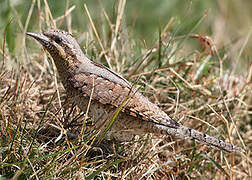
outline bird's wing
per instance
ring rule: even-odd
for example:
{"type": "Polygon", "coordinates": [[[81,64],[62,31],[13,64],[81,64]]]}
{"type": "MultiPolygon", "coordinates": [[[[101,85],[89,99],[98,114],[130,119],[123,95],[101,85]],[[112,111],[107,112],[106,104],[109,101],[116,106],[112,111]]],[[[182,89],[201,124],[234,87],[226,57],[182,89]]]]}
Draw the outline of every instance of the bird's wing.
{"type": "MultiPolygon", "coordinates": [[[[82,95],[86,97],[90,97],[93,89],[92,99],[101,103],[111,105],[115,107],[119,107],[127,97],[130,97],[128,101],[122,109],[122,112],[126,113],[129,115],[149,121],[153,121],[155,123],[175,128],[179,128],[180,124],[173,120],[156,105],[152,103],[132,86],[126,86],[123,84],[117,82],[119,81],[112,81],[101,76],[96,74],[82,71],[77,72],[79,73],[74,73],[68,80],[72,87],[76,88],[80,91],[82,95]]],[[[126,80],[123,81],[127,81],[127,84],[131,84],[126,80]]]]}

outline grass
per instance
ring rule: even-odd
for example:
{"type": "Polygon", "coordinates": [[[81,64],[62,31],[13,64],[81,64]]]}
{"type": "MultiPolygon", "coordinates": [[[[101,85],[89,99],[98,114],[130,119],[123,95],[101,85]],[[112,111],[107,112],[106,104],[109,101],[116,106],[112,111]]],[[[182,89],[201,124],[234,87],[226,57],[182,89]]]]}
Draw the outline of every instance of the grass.
{"type": "Polygon", "coordinates": [[[159,32],[153,34],[153,38],[145,41],[135,37],[134,26],[127,25],[127,19],[129,11],[126,7],[123,0],[113,3],[113,14],[107,11],[109,5],[100,3],[100,11],[104,16],[97,16],[94,12],[90,12],[89,4],[81,5],[84,11],[73,9],[72,2],[65,1],[65,9],[55,17],[52,13],[52,4],[46,5],[46,0],[41,3],[40,11],[38,1],[31,1],[30,6],[24,5],[28,10],[22,18],[15,10],[15,6],[10,7],[14,17],[12,21],[7,21],[1,31],[0,92],[0,132],[1,136],[0,171],[1,177],[17,179],[94,179],[232,179],[248,179],[252,177],[251,167],[251,125],[251,104],[252,100],[251,89],[252,65],[246,60],[249,55],[246,50],[250,46],[249,42],[250,32],[241,37],[235,42],[230,42],[223,47],[202,35],[197,35],[198,29],[207,24],[205,15],[198,15],[194,23],[179,24],[176,18],[171,17],[167,23],[158,27],[159,32]],[[71,102],[67,103],[65,92],[57,77],[56,70],[49,56],[33,41],[27,40],[24,34],[30,26],[30,31],[37,32],[54,26],[71,31],[77,39],[89,57],[114,69],[132,82],[137,82],[140,91],[172,117],[185,125],[225,140],[246,149],[245,153],[227,154],[193,142],[148,134],[141,137],[135,137],[134,141],[121,143],[105,140],[98,146],[92,147],[98,132],[90,132],[89,128],[93,123],[75,106],[71,102]],[[86,29],[78,28],[70,23],[76,19],[74,13],[87,15],[86,29]],[[65,134],[79,132],[82,127],[82,135],[77,138],[71,138],[65,134]],[[16,36],[11,36],[15,24],[20,30],[16,36]],[[33,20],[37,14],[37,21],[33,20]],[[180,29],[190,29],[185,31],[180,29]]]}

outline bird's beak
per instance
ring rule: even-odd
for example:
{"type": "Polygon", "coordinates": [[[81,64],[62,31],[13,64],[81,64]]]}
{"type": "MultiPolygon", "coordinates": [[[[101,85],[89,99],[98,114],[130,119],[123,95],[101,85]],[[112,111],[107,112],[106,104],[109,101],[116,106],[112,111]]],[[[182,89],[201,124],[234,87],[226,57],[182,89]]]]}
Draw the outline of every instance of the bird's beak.
{"type": "Polygon", "coordinates": [[[50,39],[48,37],[41,33],[37,33],[27,32],[26,35],[30,36],[37,40],[38,42],[44,46],[46,46],[50,41],[50,39]]]}
{"type": "Polygon", "coordinates": [[[57,51],[63,59],[66,58],[66,54],[63,48],[59,45],[53,41],[48,37],[42,33],[35,33],[27,32],[26,34],[29,36],[34,37],[32,38],[36,39],[50,54],[52,50],[57,51]]]}

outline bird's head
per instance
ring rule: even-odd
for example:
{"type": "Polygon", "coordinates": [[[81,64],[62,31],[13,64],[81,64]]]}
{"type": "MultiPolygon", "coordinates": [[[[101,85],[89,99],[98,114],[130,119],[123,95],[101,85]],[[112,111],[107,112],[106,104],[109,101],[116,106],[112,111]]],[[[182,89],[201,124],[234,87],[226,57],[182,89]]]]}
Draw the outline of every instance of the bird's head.
{"type": "Polygon", "coordinates": [[[56,64],[59,63],[63,63],[61,62],[55,62],[58,61],[66,61],[72,59],[78,59],[78,56],[82,56],[82,52],[79,46],[79,45],[75,39],[71,34],[61,30],[52,29],[52,30],[45,31],[41,33],[35,33],[27,32],[26,34],[34,38],[50,53],[56,64]]]}

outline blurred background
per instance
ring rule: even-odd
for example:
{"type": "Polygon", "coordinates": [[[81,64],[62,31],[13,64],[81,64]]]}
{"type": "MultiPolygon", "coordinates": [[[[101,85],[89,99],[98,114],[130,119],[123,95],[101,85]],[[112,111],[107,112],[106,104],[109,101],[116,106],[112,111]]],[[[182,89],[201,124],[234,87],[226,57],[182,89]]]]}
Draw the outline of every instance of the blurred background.
{"type": "MultiPolygon", "coordinates": [[[[216,0],[207,1],[197,0],[161,0],[157,1],[149,0],[143,1],[127,1],[123,19],[124,24],[127,28],[129,35],[140,42],[144,42],[148,49],[152,47],[154,42],[158,39],[160,31],[171,21],[170,31],[174,36],[178,37],[187,35],[191,33],[200,35],[209,36],[213,41],[218,50],[230,49],[229,60],[229,67],[238,69],[237,72],[239,73],[251,63],[252,50],[252,41],[250,36],[252,29],[252,0],[239,1],[235,0],[224,0],[220,1],[216,0]]],[[[47,29],[49,28],[38,15],[38,3],[32,0],[0,0],[0,20],[1,44],[3,39],[4,29],[12,17],[14,19],[7,29],[6,40],[11,55],[18,55],[20,50],[19,43],[22,32],[20,25],[21,23],[24,27],[33,1],[34,9],[32,12],[29,23],[27,26],[27,31],[38,31],[39,21],[41,21],[42,29],[47,29]]],[[[74,31],[81,32],[88,31],[87,27],[89,23],[83,4],[86,3],[98,30],[100,24],[105,24],[101,21],[106,21],[103,12],[104,10],[114,25],[116,20],[117,6],[118,1],[112,0],[100,1],[102,0],[77,0],[55,1],[50,0],[48,4],[54,19],[63,15],[66,8],[66,3],[70,7],[75,6],[75,8],[71,13],[72,17],[71,22],[71,26],[74,31]]],[[[189,39],[186,43],[185,48],[194,49],[198,44],[197,40],[189,39]]],[[[67,30],[65,20],[59,28],[67,30]]],[[[40,1],[41,10],[45,6],[44,1],[40,1]]]]}

